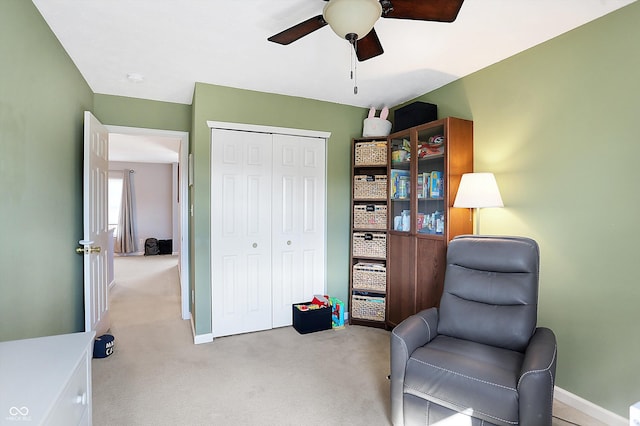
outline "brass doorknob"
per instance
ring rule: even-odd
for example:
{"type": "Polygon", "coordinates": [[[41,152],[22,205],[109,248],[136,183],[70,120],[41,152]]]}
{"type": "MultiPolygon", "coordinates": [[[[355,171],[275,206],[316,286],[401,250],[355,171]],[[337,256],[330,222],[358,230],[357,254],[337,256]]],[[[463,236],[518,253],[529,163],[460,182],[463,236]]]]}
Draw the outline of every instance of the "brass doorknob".
{"type": "Polygon", "coordinates": [[[101,251],[101,247],[97,246],[89,246],[87,247],[80,247],[76,248],[76,253],[79,254],[85,254],[85,253],[89,254],[96,253],[100,253],[101,251]]]}

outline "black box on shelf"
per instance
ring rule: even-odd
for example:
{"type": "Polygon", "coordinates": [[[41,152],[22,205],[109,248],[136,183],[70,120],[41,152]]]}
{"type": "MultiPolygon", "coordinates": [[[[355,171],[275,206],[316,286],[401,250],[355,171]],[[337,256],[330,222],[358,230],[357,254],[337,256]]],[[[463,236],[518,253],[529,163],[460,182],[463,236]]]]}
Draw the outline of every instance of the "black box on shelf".
{"type": "Polygon", "coordinates": [[[331,329],[332,327],[332,313],[330,307],[325,307],[313,309],[308,307],[312,304],[308,302],[306,303],[300,303],[292,305],[293,315],[293,326],[300,334],[304,334],[331,329]],[[301,310],[298,306],[306,307],[306,310],[301,310]]]}
{"type": "Polygon", "coordinates": [[[437,120],[437,105],[424,102],[414,102],[403,107],[396,109],[394,113],[394,127],[393,131],[395,132],[426,123],[437,120]]]}

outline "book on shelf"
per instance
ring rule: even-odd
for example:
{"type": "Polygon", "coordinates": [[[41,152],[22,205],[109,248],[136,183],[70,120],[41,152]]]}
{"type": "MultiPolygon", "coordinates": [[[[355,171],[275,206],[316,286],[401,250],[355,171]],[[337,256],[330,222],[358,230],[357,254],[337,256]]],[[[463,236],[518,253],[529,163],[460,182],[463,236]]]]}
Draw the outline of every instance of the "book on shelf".
{"type": "Polygon", "coordinates": [[[398,169],[391,169],[391,183],[390,181],[391,189],[391,199],[401,199],[408,198],[410,193],[409,190],[410,185],[409,184],[410,175],[408,170],[398,169]]]}
{"type": "Polygon", "coordinates": [[[423,180],[424,184],[423,189],[423,197],[427,199],[430,195],[430,182],[431,176],[430,178],[430,173],[425,172],[421,175],[423,175],[423,180]]]}
{"type": "Polygon", "coordinates": [[[439,198],[443,197],[443,183],[442,172],[438,171],[432,171],[430,176],[429,195],[432,198],[439,198]]]}
{"type": "Polygon", "coordinates": [[[429,198],[430,194],[430,182],[431,176],[430,178],[431,172],[425,172],[418,174],[417,179],[417,197],[420,199],[424,199],[429,198]]]}

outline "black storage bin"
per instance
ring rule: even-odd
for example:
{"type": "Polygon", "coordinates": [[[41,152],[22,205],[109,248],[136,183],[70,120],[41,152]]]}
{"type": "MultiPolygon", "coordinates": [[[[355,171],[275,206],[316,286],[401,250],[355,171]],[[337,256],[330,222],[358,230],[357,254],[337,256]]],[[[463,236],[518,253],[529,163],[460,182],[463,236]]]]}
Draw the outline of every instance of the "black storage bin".
{"type": "Polygon", "coordinates": [[[172,254],[173,251],[172,246],[172,239],[168,239],[164,240],[158,240],[159,250],[159,254],[162,255],[168,254],[172,254]]]}
{"type": "Polygon", "coordinates": [[[414,102],[403,107],[396,109],[394,113],[394,127],[393,131],[395,132],[426,123],[437,120],[437,105],[424,102],[414,102]]]}
{"type": "Polygon", "coordinates": [[[299,305],[304,305],[308,306],[312,303],[300,303],[292,305],[293,315],[293,327],[301,334],[305,334],[325,330],[332,329],[332,312],[330,307],[327,307],[315,309],[310,309],[306,311],[302,311],[296,307],[299,305]]]}
{"type": "Polygon", "coordinates": [[[109,334],[105,334],[98,337],[96,337],[94,341],[93,354],[93,358],[105,358],[109,356],[113,353],[114,349],[115,339],[113,335],[109,334]]]}

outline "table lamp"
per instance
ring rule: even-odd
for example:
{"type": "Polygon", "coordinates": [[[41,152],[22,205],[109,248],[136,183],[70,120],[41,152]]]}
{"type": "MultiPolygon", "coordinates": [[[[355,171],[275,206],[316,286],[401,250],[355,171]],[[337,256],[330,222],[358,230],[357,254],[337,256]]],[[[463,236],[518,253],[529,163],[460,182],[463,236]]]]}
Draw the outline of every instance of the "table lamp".
{"type": "Polygon", "coordinates": [[[462,176],[453,207],[475,209],[476,219],[476,234],[480,234],[480,208],[495,207],[504,207],[504,205],[493,173],[467,173],[462,176]]]}

